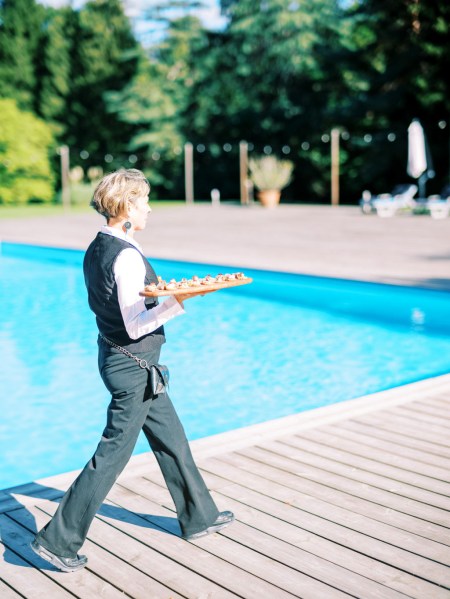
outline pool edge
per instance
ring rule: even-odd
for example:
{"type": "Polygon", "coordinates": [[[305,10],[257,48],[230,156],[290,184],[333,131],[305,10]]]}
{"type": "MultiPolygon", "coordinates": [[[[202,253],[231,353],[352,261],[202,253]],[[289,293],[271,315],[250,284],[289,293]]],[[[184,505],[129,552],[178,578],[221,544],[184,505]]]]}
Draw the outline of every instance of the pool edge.
{"type": "MultiPolygon", "coordinates": [[[[282,435],[294,434],[299,431],[321,426],[357,416],[404,404],[421,398],[429,390],[434,395],[440,391],[450,390],[450,374],[445,374],[371,394],[287,416],[213,435],[190,442],[191,449],[196,459],[216,456],[223,453],[262,443],[266,440],[278,438],[282,435]]],[[[24,507],[41,495],[48,495],[48,489],[65,490],[82,469],[79,469],[0,490],[0,513],[10,510],[11,506],[24,507]],[[20,496],[20,501],[14,499],[15,494],[20,496]]],[[[137,471],[159,468],[151,452],[149,451],[132,457],[127,467],[118,479],[119,483],[127,477],[127,469],[134,477],[137,471]]]]}

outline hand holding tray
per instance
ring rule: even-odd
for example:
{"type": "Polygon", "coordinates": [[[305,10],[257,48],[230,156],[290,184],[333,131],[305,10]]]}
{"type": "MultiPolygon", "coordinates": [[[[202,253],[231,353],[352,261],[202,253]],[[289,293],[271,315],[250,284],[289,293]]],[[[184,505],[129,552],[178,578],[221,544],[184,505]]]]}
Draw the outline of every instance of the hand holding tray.
{"type": "Polygon", "coordinates": [[[158,285],[147,285],[140,293],[141,296],[150,297],[156,297],[176,295],[195,295],[204,294],[219,290],[251,283],[253,279],[245,276],[243,273],[235,273],[232,275],[218,275],[215,277],[208,276],[202,279],[198,277],[194,277],[190,280],[184,279],[178,282],[172,279],[169,283],[160,280],[158,285]]]}

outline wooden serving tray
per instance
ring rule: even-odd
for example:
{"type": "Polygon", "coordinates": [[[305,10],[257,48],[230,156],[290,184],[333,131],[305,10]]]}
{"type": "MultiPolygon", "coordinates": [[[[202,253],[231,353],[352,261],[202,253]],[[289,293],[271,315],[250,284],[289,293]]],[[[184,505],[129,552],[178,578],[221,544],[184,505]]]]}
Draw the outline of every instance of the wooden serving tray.
{"type": "Polygon", "coordinates": [[[181,294],[186,295],[192,294],[207,293],[219,290],[251,283],[254,279],[247,277],[245,279],[241,279],[223,282],[224,283],[215,283],[208,285],[200,285],[193,287],[180,288],[174,289],[149,291],[143,290],[138,294],[145,297],[154,297],[169,296],[181,294]]]}

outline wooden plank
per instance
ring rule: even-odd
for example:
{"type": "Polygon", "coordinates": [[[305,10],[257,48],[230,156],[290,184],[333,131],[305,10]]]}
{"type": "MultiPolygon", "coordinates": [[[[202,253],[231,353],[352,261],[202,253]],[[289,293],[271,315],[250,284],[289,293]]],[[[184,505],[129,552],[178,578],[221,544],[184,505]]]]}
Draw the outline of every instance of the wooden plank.
{"type": "Polygon", "coordinates": [[[430,584],[406,573],[343,546],[317,535],[304,531],[297,527],[276,517],[276,514],[269,514],[259,510],[254,505],[250,506],[239,502],[230,497],[233,493],[233,488],[229,488],[229,496],[222,496],[220,492],[214,494],[219,498],[222,498],[232,510],[239,515],[239,519],[248,525],[303,549],[313,556],[317,556],[348,569],[366,578],[381,584],[386,592],[381,597],[389,596],[388,589],[392,589],[401,593],[406,593],[415,599],[423,599],[430,591],[430,584]]]}
{"type": "MultiPolygon", "coordinates": [[[[220,542],[210,536],[196,541],[205,549],[241,567],[275,586],[303,599],[317,599],[317,597],[338,598],[348,597],[348,595],[300,572],[296,571],[280,562],[271,559],[239,543],[234,542],[220,534],[220,542]]],[[[238,527],[240,522],[236,522],[233,526],[238,527]]],[[[278,598],[278,590],[274,596],[278,598]]]]}
{"type": "Polygon", "coordinates": [[[450,571],[448,567],[401,548],[384,542],[365,533],[349,528],[353,523],[348,521],[336,522],[331,519],[318,516],[311,511],[304,510],[301,504],[301,499],[291,495],[289,511],[286,507],[286,499],[284,502],[243,487],[237,484],[232,487],[228,486],[226,493],[245,505],[257,508],[267,514],[275,516],[306,531],[319,535],[335,543],[356,551],[415,576],[419,576],[423,579],[446,588],[450,588],[450,571]]]}
{"type": "MultiPolygon", "coordinates": [[[[91,559],[88,568],[67,577],[49,567],[39,572],[29,566],[37,558],[23,542],[23,537],[45,522],[57,506],[42,498],[55,499],[74,473],[55,478],[55,483],[27,485],[0,493],[0,506],[9,527],[9,555],[48,584],[42,597],[53,597],[49,583],[63,593],[82,598],[128,596],[149,599],[149,581],[159,586],[154,597],[199,597],[259,599],[263,597],[341,597],[351,595],[385,599],[403,596],[450,598],[449,488],[450,443],[448,439],[450,401],[436,401],[430,390],[419,400],[318,428],[313,426],[287,434],[280,426],[280,439],[258,440],[260,447],[248,447],[232,454],[222,453],[217,458],[198,461],[220,509],[234,509],[238,522],[220,533],[189,544],[181,539],[173,503],[161,475],[152,462],[131,464],[120,478],[92,526],[86,545],[91,559]],[[79,584],[69,588],[66,584],[78,576],[79,584]],[[83,577],[92,577],[87,588],[83,577]]],[[[34,599],[40,595],[23,593],[3,575],[3,563],[0,574],[0,597],[3,583],[17,596],[34,599]]],[[[17,580],[12,568],[6,575],[17,580]]]]}
{"type": "Polygon", "coordinates": [[[410,448],[420,451],[423,455],[422,461],[427,461],[431,460],[434,464],[435,457],[440,458],[450,459],[450,450],[446,450],[438,447],[433,443],[414,437],[407,437],[402,434],[401,430],[395,430],[391,427],[382,426],[376,425],[372,422],[366,422],[352,420],[342,421],[338,424],[340,429],[349,430],[354,430],[375,439],[385,439],[391,441],[399,446],[410,448]]]}
{"type": "MultiPolygon", "coordinates": [[[[380,473],[384,472],[393,479],[396,472],[392,467],[407,472],[402,476],[406,478],[405,482],[417,482],[416,478],[408,475],[408,473],[418,474],[424,477],[435,479],[440,483],[448,483],[448,493],[450,493],[450,471],[446,469],[427,464],[422,464],[416,460],[410,459],[406,457],[396,456],[392,451],[384,450],[379,446],[365,446],[363,439],[355,441],[350,438],[336,435],[331,432],[320,429],[313,429],[309,431],[302,431],[300,435],[277,439],[289,445],[296,445],[298,439],[306,439],[335,450],[348,453],[350,457],[348,458],[355,466],[360,467],[359,463],[354,462],[352,456],[376,462],[375,469],[380,473]]],[[[430,488],[425,480],[424,485],[431,490],[445,494],[445,492],[435,488],[430,488]]],[[[369,464],[370,470],[374,471],[371,464],[369,464]]]]}
{"type": "Polygon", "coordinates": [[[31,484],[22,486],[9,490],[0,491],[0,513],[2,513],[16,509],[22,509],[27,502],[32,504],[34,497],[45,497],[50,499],[54,499],[62,494],[59,490],[42,486],[32,482],[31,484]]]}
{"type": "MultiPolygon", "coordinates": [[[[223,532],[224,535],[250,548],[256,547],[258,552],[300,571],[323,582],[347,592],[357,592],[358,589],[365,588],[370,596],[383,598],[391,595],[386,594],[387,589],[378,584],[374,585],[371,581],[367,581],[365,576],[351,575],[346,567],[349,562],[330,566],[330,558],[329,551],[336,552],[337,546],[328,547],[328,555],[325,551],[323,556],[315,556],[309,551],[298,554],[294,552],[287,546],[285,536],[280,534],[279,525],[283,524],[288,527],[286,523],[276,520],[277,524],[272,529],[273,535],[259,539],[255,531],[248,527],[239,527],[233,526],[223,532]],[[282,541],[277,540],[277,535],[281,535],[282,541]]],[[[154,496],[153,486],[148,484],[149,481],[139,484],[139,480],[135,480],[133,486],[133,492],[149,493],[154,496]]],[[[234,505],[241,508],[238,503],[226,498],[223,502],[229,510],[234,505]]],[[[291,538],[299,538],[298,528],[291,526],[292,531],[291,538]]],[[[256,529],[261,530],[259,518],[266,515],[259,513],[256,529]]],[[[227,493],[226,489],[230,486],[229,483],[219,486],[227,493]]],[[[352,567],[354,571],[355,554],[353,553],[352,567]]],[[[240,521],[242,512],[237,511],[240,521]]],[[[371,570],[367,567],[366,574],[371,570]]],[[[295,545],[299,547],[297,543],[289,543],[295,545]]],[[[214,491],[214,496],[218,495],[214,491]]],[[[355,556],[357,561],[359,556],[355,556]]]]}
{"type": "MultiPolygon", "coordinates": [[[[355,572],[352,564],[351,569],[337,564],[329,559],[320,557],[284,541],[257,528],[242,524],[238,526],[233,526],[223,530],[223,535],[250,549],[254,548],[260,554],[282,563],[319,581],[348,594],[355,596],[361,595],[367,597],[382,599],[400,599],[404,595],[355,572]]],[[[333,550],[339,551],[336,545],[333,550]]],[[[324,589],[323,593],[330,592],[324,589]]]]}
{"type": "Polygon", "coordinates": [[[450,443],[448,440],[448,434],[441,430],[431,430],[431,427],[423,427],[418,423],[416,424],[409,419],[398,415],[388,413],[387,410],[382,412],[372,413],[368,416],[359,416],[353,419],[357,422],[367,423],[374,426],[378,426],[399,432],[406,437],[418,438],[429,442],[436,446],[436,449],[440,451],[442,447],[446,451],[450,449],[450,443]]]}
{"type": "MultiPolygon", "coordinates": [[[[274,502],[268,507],[265,497],[260,494],[253,496],[257,498],[256,505],[253,497],[248,499],[248,504],[231,499],[238,487],[227,487],[227,502],[243,520],[248,520],[249,525],[263,529],[267,532],[275,535],[277,534],[287,541],[300,547],[314,555],[320,556],[362,575],[387,587],[416,598],[421,599],[430,592],[430,583],[423,581],[418,581],[416,577],[401,571],[389,565],[373,559],[369,556],[348,548],[341,544],[336,544],[328,538],[297,528],[297,531],[291,532],[295,527],[279,518],[285,518],[282,504],[274,502]],[[259,506],[263,511],[259,511],[259,506]]],[[[237,495],[241,497],[238,490],[237,495]]]]}
{"type": "Polygon", "coordinates": [[[28,599],[67,599],[73,599],[74,595],[67,592],[43,573],[35,569],[25,560],[18,555],[11,551],[0,541],[0,547],[8,554],[2,563],[1,572],[2,580],[15,589],[21,597],[28,599]]]}
{"type": "MultiPolygon", "coordinates": [[[[172,559],[176,568],[179,563],[191,569],[200,575],[227,589],[238,596],[246,589],[245,597],[249,599],[258,599],[262,597],[273,597],[287,598],[293,595],[251,573],[244,568],[245,564],[235,559],[231,561],[222,559],[216,552],[206,550],[200,541],[191,544],[175,536],[158,533],[157,527],[167,531],[172,531],[174,526],[170,523],[174,520],[172,511],[147,498],[143,495],[139,495],[115,485],[106,504],[126,507],[130,512],[117,513],[113,520],[101,513],[97,516],[135,538],[172,559]],[[143,529],[140,523],[142,518],[155,526],[154,530],[143,529]]],[[[224,542],[231,543],[217,535],[212,535],[216,540],[217,548],[224,542]]]]}
{"type": "Polygon", "coordinates": [[[426,414],[431,416],[440,417],[447,421],[450,421],[450,401],[448,408],[444,409],[430,402],[420,401],[416,401],[406,404],[410,410],[417,412],[421,414],[426,414]]]}
{"type": "MultiPolygon", "coordinates": [[[[143,584],[150,588],[151,586],[146,579],[148,574],[165,587],[170,588],[171,597],[178,593],[184,597],[196,598],[205,593],[218,598],[229,599],[236,596],[180,564],[176,564],[169,558],[147,545],[143,546],[141,542],[133,536],[136,526],[142,527],[147,535],[153,529],[150,523],[141,518],[135,517],[133,524],[129,524],[126,531],[114,526],[116,520],[113,516],[107,519],[95,518],[90,528],[88,537],[90,541],[102,547],[118,558],[132,565],[137,571],[132,574],[139,578],[141,572],[146,576],[142,578],[143,584]]],[[[126,511],[111,505],[107,508],[103,507],[103,512],[114,513],[126,511]]],[[[123,592],[131,592],[131,585],[126,585],[124,580],[123,592]]],[[[40,504],[40,508],[48,510],[51,506],[47,504],[40,504]]],[[[167,535],[167,543],[172,539],[173,535],[167,535]]]]}
{"type": "MultiPolygon", "coordinates": [[[[398,500],[395,495],[384,493],[384,497],[380,498],[379,493],[374,497],[374,493],[365,487],[367,499],[363,499],[347,492],[343,492],[335,487],[322,484],[320,480],[314,480],[309,476],[298,476],[271,466],[267,464],[258,463],[258,473],[255,473],[255,461],[242,455],[229,454],[216,459],[222,462],[238,468],[246,473],[245,484],[241,482],[243,486],[255,489],[261,484],[261,477],[282,485],[299,492],[328,502],[398,528],[441,543],[450,544],[448,529],[429,522],[422,518],[418,518],[393,508],[390,499],[398,500]],[[373,503],[382,500],[383,504],[373,503]]],[[[221,470],[221,476],[234,477],[234,470],[225,471],[221,470]]],[[[398,502],[395,500],[395,506],[399,508],[398,502]]],[[[206,477],[210,489],[208,474],[206,477]]]]}
{"type": "MultiPolygon", "coordinates": [[[[170,496],[167,489],[164,479],[160,470],[158,469],[157,471],[153,471],[150,475],[133,478],[131,480],[132,487],[129,487],[128,480],[124,482],[125,486],[132,488],[138,493],[142,490],[144,490],[149,498],[154,498],[158,497],[158,501],[162,504],[167,505],[167,500],[170,496]]],[[[234,483],[208,472],[203,474],[202,475],[205,481],[209,490],[219,490],[223,487],[234,483]]],[[[228,509],[226,505],[218,505],[219,511],[228,509]]],[[[197,465],[201,464],[202,460],[197,461],[197,465]]]]}
{"type": "Polygon", "coordinates": [[[434,430],[442,430],[443,434],[450,434],[450,422],[448,418],[448,413],[446,418],[439,416],[435,416],[427,414],[410,409],[408,405],[393,408],[388,412],[405,417],[420,425],[427,424],[427,428],[432,426],[434,430]]]}
{"type": "MultiPolygon", "coordinates": [[[[137,599],[147,599],[149,594],[166,599],[181,598],[179,594],[161,584],[150,576],[141,572],[132,565],[116,557],[107,550],[88,540],[83,547],[89,558],[88,566],[81,571],[62,578],[60,584],[80,598],[90,599],[94,596],[107,597],[123,597],[123,591],[137,599]]],[[[23,525],[28,526],[40,528],[48,519],[48,514],[53,513],[57,507],[53,503],[43,499],[36,508],[29,510],[14,511],[9,515],[16,519],[15,526],[23,525]]],[[[46,567],[46,562],[37,557],[34,563],[40,568],[46,567]]],[[[60,576],[60,572],[52,572],[53,577],[60,576]]],[[[127,542],[124,536],[118,543],[127,542]]]]}
{"type": "MultiPolygon", "coordinates": [[[[388,489],[381,489],[369,485],[363,481],[354,480],[329,471],[318,468],[313,465],[302,463],[268,452],[262,453],[259,449],[252,448],[240,452],[239,456],[246,456],[253,461],[252,470],[255,474],[264,466],[269,465],[276,469],[293,474],[301,480],[309,479],[334,489],[339,490],[363,499],[378,503],[388,509],[396,509],[440,526],[448,527],[448,512],[419,501],[393,493],[388,489]]],[[[221,460],[230,458],[229,455],[220,457],[221,460]]]]}
{"type": "Polygon", "coordinates": [[[450,405],[450,399],[448,391],[442,392],[437,391],[436,393],[424,393],[423,396],[422,401],[426,401],[428,403],[432,403],[433,405],[437,405],[443,409],[448,409],[450,405]]]}
{"type": "Polygon", "coordinates": [[[339,524],[316,516],[310,513],[306,513],[292,502],[292,509],[289,513],[288,520],[286,511],[279,501],[236,485],[227,489],[227,495],[233,495],[236,500],[249,506],[255,507],[266,513],[298,526],[304,531],[308,531],[351,549],[358,551],[373,559],[378,560],[407,572],[414,576],[420,575],[423,579],[438,577],[446,587],[449,583],[449,575],[448,568],[441,566],[437,566],[436,571],[432,572],[436,565],[431,561],[380,541],[364,534],[349,529],[343,524],[339,524]]]}
{"type": "MultiPolygon", "coordinates": [[[[353,530],[364,535],[365,534],[379,540],[412,552],[445,565],[450,565],[450,553],[447,546],[411,533],[407,533],[399,529],[364,516],[322,500],[299,493],[288,488],[262,480],[262,484],[256,490],[249,489],[253,495],[259,493],[268,497],[296,507],[308,513],[335,523],[344,525],[349,530],[353,530]]],[[[234,480],[245,490],[247,472],[240,473],[238,468],[234,468],[234,480]]],[[[229,477],[232,473],[227,465],[218,464],[216,459],[211,467],[208,459],[208,467],[213,469],[217,472],[227,471],[229,477]]],[[[228,494],[230,487],[225,487],[221,493],[228,494]]],[[[286,507],[286,512],[290,511],[286,507]]]]}
{"type": "Polygon", "coordinates": [[[420,450],[404,446],[395,442],[395,437],[388,435],[379,437],[375,437],[368,435],[366,429],[360,425],[353,423],[349,426],[343,426],[342,423],[338,426],[334,425],[323,427],[315,430],[341,438],[349,440],[367,447],[381,450],[393,456],[403,457],[425,466],[429,466],[438,467],[441,471],[449,473],[450,469],[450,459],[429,455],[420,450]]]}
{"type": "Polygon", "coordinates": [[[23,599],[23,596],[18,594],[18,593],[4,582],[3,582],[1,578],[0,579],[0,597],[3,599],[23,599]]]}
{"type": "Polygon", "coordinates": [[[338,438],[336,445],[328,444],[311,439],[316,433],[305,432],[305,434],[292,436],[271,442],[264,447],[280,449],[280,444],[301,452],[292,452],[292,456],[298,456],[301,460],[305,453],[309,453],[363,471],[417,487],[431,493],[444,496],[439,502],[439,507],[450,510],[450,483],[415,472],[359,455],[354,450],[350,452],[346,445],[351,445],[338,438]]]}
{"type": "Polygon", "coordinates": [[[16,528],[12,531],[8,517],[0,514],[0,526],[2,533],[2,540],[0,544],[4,549],[3,557],[1,565],[1,577],[4,582],[24,597],[32,599],[73,599],[73,595],[60,586],[61,577],[56,581],[51,578],[49,571],[39,571],[32,566],[34,554],[28,544],[31,538],[16,528]]]}
{"type": "MultiPolygon", "coordinates": [[[[428,491],[427,489],[419,487],[386,477],[382,475],[359,469],[349,464],[341,463],[332,459],[297,449],[291,446],[287,447],[280,443],[271,441],[273,442],[267,442],[265,447],[260,449],[286,457],[298,462],[308,464],[318,468],[333,472],[342,476],[381,488],[412,499],[426,503],[442,510],[448,511],[450,503],[450,499],[442,495],[428,491]]],[[[248,451],[254,451],[253,447],[251,450],[242,450],[246,455],[248,451]]],[[[448,518],[444,518],[444,522],[448,522],[448,518]]]]}
{"type": "MultiPolygon", "coordinates": [[[[121,484],[126,486],[126,490],[146,498],[152,501],[156,501],[161,505],[168,506],[171,510],[175,511],[174,505],[163,478],[157,473],[153,473],[151,479],[146,477],[138,477],[134,479],[129,479],[121,484]]],[[[201,472],[209,491],[221,490],[222,488],[234,483],[208,472],[201,472]]],[[[226,504],[218,504],[219,512],[229,508],[226,504]]]]}
{"type": "MultiPolygon", "coordinates": [[[[315,466],[314,463],[308,464],[291,459],[272,452],[261,453],[260,449],[252,448],[241,452],[239,455],[246,456],[261,464],[269,464],[275,468],[289,472],[303,478],[309,478],[332,488],[339,489],[355,496],[379,503],[388,508],[397,509],[411,515],[419,517],[438,525],[448,527],[449,513],[446,511],[394,492],[397,488],[390,484],[383,489],[370,484],[365,480],[358,480],[357,476],[353,478],[315,466]]],[[[259,468],[256,463],[254,468],[259,468]]]]}
{"type": "MultiPolygon", "coordinates": [[[[300,593],[301,597],[316,597],[323,593],[328,597],[342,597],[345,595],[322,582],[316,580],[286,565],[284,561],[276,560],[257,551],[253,547],[247,547],[241,543],[226,538],[221,535],[215,535],[198,540],[195,544],[203,549],[232,563],[284,590],[295,595],[300,593]]],[[[149,485],[147,483],[143,488],[139,497],[140,502],[149,500],[144,497],[149,485]]],[[[173,505],[167,496],[169,506],[164,513],[172,513],[173,505]]],[[[240,528],[240,522],[234,522],[233,529],[240,528]]],[[[139,483],[136,479],[134,492],[139,483]]]]}

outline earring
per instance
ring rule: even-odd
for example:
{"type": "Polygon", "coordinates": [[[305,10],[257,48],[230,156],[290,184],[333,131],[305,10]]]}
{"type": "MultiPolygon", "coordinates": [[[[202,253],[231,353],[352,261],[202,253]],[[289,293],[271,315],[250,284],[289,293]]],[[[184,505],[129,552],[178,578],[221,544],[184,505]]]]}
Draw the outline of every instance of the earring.
{"type": "Polygon", "coordinates": [[[125,230],[125,234],[127,235],[129,230],[132,226],[131,222],[129,221],[125,221],[123,225],[123,227],[125,230]]]}

